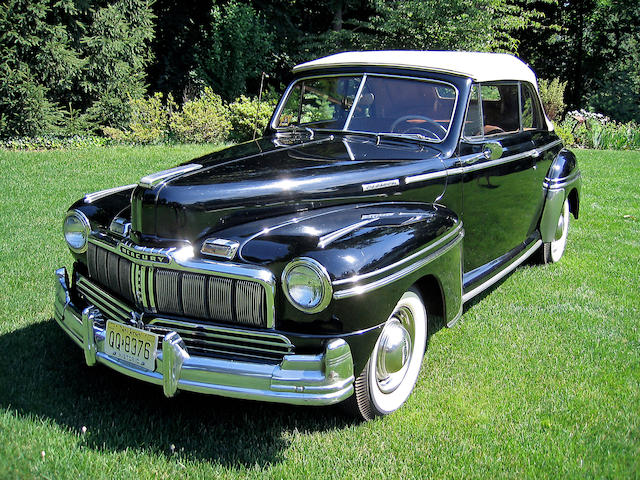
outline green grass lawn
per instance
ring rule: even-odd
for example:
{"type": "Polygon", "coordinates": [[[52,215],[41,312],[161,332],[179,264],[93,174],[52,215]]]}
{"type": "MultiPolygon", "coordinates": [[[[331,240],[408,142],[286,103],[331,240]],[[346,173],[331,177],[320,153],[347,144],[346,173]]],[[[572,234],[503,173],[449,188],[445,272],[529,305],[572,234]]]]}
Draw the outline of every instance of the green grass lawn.
{"type": "Polygon", "coordinates": [[[491,478],[495,477],[592,478],[639,478],[640,469],[640,152],[577,151],[584,181],[579,221],[571,223],[568,250],[560,264],[522,267],[468,309],[455,327],[432,335],[416,390],[405,406],[393,416],[362,424],[345,417],[338,408],[307,408],[242,401],[184,393],[170,400],[163,397],[161,388],[125,378],[103,367],[86,367],[82,353],[52,321],[53,269],[71,262],[61,234],[61,221],[67,206],[86,192],[133,182],[147,173],[169,167],[212,149],[206,146],[115,148],[29,153],[0,151],[0,449],[0,479],[23,478],[245,478],[491,478]]]}

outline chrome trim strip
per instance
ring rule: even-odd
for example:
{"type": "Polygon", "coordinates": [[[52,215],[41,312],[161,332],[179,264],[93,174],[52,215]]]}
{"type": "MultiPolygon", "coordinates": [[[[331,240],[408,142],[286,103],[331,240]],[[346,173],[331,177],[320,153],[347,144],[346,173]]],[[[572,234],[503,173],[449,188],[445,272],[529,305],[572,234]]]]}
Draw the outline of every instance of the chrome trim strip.
{"type": "Polygon", "coordinates": [[[147,175],[141,178],[138,184],[140,187],[147,188],[151,188],[164,182],[173,177],[179,176],[179,175],[197,170],[203,167],[201,164],[188,164],[186,165],[180,166],[147,175]]]}
{"type": "Polygon", "coordinates": [[[408,266],[403,269],[388,276],[365,285],[356,286],[351,288],[335,292],[333,296],[336,300],[362,294],[383,287],[400,279],[416,271],[429,263],[439,256],[444,254],[454,247],[459,244],[463,237],[463,233],[459,232],[456,238],[442,248],[430,254],[426,257],[413,264],[408,266]]]}
{"type": "Polygon", "coordinates": [[[449,172],[446,170],[439,171],[422,174],[410,176],[405,178],[405,184],[409,184],[423,181],[430,180],[447,177],[449,172]]]}
{"type": "Polygon", "coordinates": [[[136,184],[131,184],[129,185],[115,187],[86,194],[83,198],[84,203],[91,203],[96,200],[124,190],[136,188],[136,184]]]}
{"type": "MultiPolygon", "coordinates": [[[[463,167],[465,173],[469,173],[475,171],[489,168],[497,166],[514,161],[515,161],[532,156],[533,150],[528,150],[530,151],[523,152],[509,156],[481,163],[477,163],[472,165],[463,167]]],[[[460,157],[459,160],[462,163],[469,161],[470,157],[474,157],[478,154],[473,154],[471,155],[460,157]]]]}
{"type": "Polygon", "coordinates": [[[546,178],[543,184],[544,187],[550,189],[559,189],[563,188],[579,179],[581,176],[580,170],[575,169],[572,173],[567,176],[556,179],[552,179],[546,178]]]}
{"type": "Polygon", "coordinates": [[[305,221],[326,215],[331,215],[343,211],[350,206],[344,206],[340,207],[336,207],[333,211],[311,214],[308,212],[302,212],[308,214],[303,217],[294,217],[289,220],[273,226],[272,227],[268,227],[252,235],[245,240],[240,247],[238,255],[241,258],[243,258],[242,250],[249,242],[262,235],[264,235],[286,226],[297,223],[304,220],[305,221]]]}
{"type": "Polygon", "coordinates": [[[463,313],[463,307],[464,303],[462,302],[461,301],[459,310],[455,317],[452,320],[446,324],[447,328],[451,328],[452,327],[458,322],[461,317],[463,313]]]}
{"type": "MultiPolygon", "coordinates": [[[[544,146],[517,154],[487,162],[461,167],[450,168],[446,170],[410,176],[405,178],[405,184],[409,184],[424,181],[436,179],[459,174],[463,174],[483,169],[492,167],[531,156],[539,155],[543,152],[552,148],[561,143],[561,140],[556,140],[544,146]]],[[[461,164],[477,160],[484,157],[484,153],[475,153],[459,157],[457,161],[461,164]]]]}
{"type": "Polygon", "coordinates": [[[318,245],[320,248],[324,248],[331,243],[336,240],[362,227],[379,219],[379,217],[375,217],[373,218],[369,218],[351,225],[345,227],[320,237],[319,240],[318,245]]]}
{"type": "MultiPolygon", "coordinates": [[[[369,273],[355,276],[335,281],[332,283],[334,287],[351,283],[355,283],[378,275],[401,266],[401,265],[414,259],[424,254],[430,250],[434,249],[445,243],[455,236],[462,233],[462,222],[459,222],[451,231],[428,245],[419,251],[412,254],[395,263],[369,273]]],[[[334,298],[336,298],[336,294],[334,292],[334,298]]]]}
{"type": "Polygon", "coordinates": [[[560,139],[558,139],[544,146],[540,147],[539,147],[536,149],[540,154],[558,145],[558,144],[562,144],[562,140],[560,139]]]}
{"type": "Polygon", "coordinates": [[[538,240],[529,247],[514,261],[505,268],[482,284],[476,287],[469,292],[463,294],[462,301],[466,302],[475,296],[491,286],[500,280],[516,268],[534,253],[538,247],[542,244],[542,240],[538,240]]]}

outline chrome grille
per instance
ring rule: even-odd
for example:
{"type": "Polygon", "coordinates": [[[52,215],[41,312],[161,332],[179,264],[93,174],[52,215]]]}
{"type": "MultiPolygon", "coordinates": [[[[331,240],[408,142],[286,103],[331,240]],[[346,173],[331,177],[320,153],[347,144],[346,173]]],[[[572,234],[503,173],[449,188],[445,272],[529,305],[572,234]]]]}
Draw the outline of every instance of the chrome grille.
{"type": "Polygon", "coordinates": [[[285,355],[293,353],[294,347],[285,336],[271,332],[259,332],[248,330],[240,330],[229,328],[163,319],[156,319],[151,321],[149,327],[152,332],[163,335],[171,331],[177,332],[184,341],[189,353],[193,355],[218,356],[228,356],[247,361],[256,360],[280,363],[285,355]]]}
{"type": "Polygon", "coordinates": [[[180,315],[183,313],[182,311],[179,292],[179,288],[180,272],[167,270],[155,271],[156,302],[158,311],[172,313],[180,315]]]}
{"type": "MultiPolygon", "coordinates": [[[[272,332],[245,330],[206,324],[162,318],[155,318],[150,321],[148,327],[151,332],[163,336],[172,331],[177,332],[183,339],[190,355],[199,355],[213,357],[229,357],[246,361],[257,361],[273,363],[280,363],[285,355],[292,354],[295,348],[285,336],[272,332]]],[[[106,318],[128,324],[131,318],[129,307],[124,303],[89,279],[78,274],[76,281],[78,293],[84,298],[86,302],[95,306],[103,313],[106,318]]],[[[100,328],[105,328],[105,324],[99,324],[100,328]]]]}
{"type": "Polygon", "coordinates": [[[222,320],[232,318],[232,279],[213,277],[209,279],[208,290],[208,302],[209,318],[218,318],[222,320]]]}
{"type": "Polygon", "coordinates": [[[199,273],[186,272],[159,267],[144,266],[133,262],[129,259],[90,242],[87,254],[89,277],[120,298],[133,305],[139,310],[149,313],[161,313],[207,320],[242,324],[255,327],[267,328],[267,304],[266,291],[260,283],[254,281],[234,279],[199,273]]]}
{"type": "Polygon", "coordinates": [[[182,294],[184,315],[192,317],[201,318],[208,318],[208,312],[206,306],[206,298],[207,300],[206,288],[207,276],[200,274],[188,273],[184,273],[182,279],[182,294]]]}
{"type": "Polygon", "coordinates": [[[236,308],[238,323],[248,324],[254,326],[261,326],[262,318],[261,314],[265,309],[265,293],[263,288],[254,282],[242,281],[237,281],[236,308]]]}
{"type": "Polygon", "coordinates": [[[133,302],[133,293],[131,283],[131,261],[125,258],[89,243],[87,253],[87,259],[89,274],[91,278],[128,301],[133,302]]]}

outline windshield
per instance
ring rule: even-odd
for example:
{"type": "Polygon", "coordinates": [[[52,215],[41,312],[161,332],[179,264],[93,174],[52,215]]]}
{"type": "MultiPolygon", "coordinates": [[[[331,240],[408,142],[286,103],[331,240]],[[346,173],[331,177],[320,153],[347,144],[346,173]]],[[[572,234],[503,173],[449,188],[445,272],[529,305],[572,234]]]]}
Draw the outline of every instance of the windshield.
{"type": "Polygon", "coordinates": [[[443,141],[449,130],[457,98],[457,90],[451,85],[429,80],[364,74],[349,76],[315,77],[297,80],[289,89],[275,122],[275,128],[280,131],[298,128],[310,128],[314,130],[333,130],[409,136],[435,142],[443,141]]]}

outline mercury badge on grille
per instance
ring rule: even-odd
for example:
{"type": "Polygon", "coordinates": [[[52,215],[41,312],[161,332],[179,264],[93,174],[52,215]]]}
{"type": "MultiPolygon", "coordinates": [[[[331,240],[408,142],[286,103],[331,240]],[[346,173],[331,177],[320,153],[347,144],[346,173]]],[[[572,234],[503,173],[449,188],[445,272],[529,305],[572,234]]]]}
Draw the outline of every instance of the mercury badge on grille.
{"type": "Polygon", "coordinates": [[[165,263],[165,264],[170,262],[169,256],[167,254],[159,252],[154,249],[148,249],[148,251],[140,251],[139,249],[135,249],[131,248],[126,245],[121,243],[119,246],[119,249],[122,254],[133,259],[149,262],[160,263],[165,263]]]}

